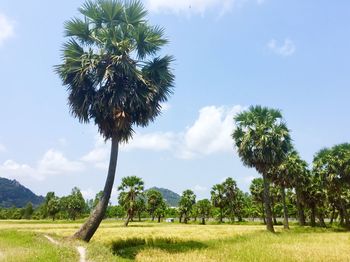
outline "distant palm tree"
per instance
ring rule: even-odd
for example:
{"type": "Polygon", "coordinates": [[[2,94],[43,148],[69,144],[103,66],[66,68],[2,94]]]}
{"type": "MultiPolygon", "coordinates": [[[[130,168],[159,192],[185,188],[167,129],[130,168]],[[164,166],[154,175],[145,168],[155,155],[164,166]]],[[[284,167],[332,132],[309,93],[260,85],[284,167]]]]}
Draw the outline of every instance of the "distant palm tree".
{"type": "Polygon", "coordinates": [[[249,189],[253,199],[256,204],[259,204],[259,210],[261,206],[261,210],[262,218],[265,225],[266,223],[265,211],[264,204],[264,186],[263,179],[261,178],[254,178],[251,182],[249,189]]]}
{"type": "Polygon", "coordinates": [[[164,37],[164,32],[162,28],[157,26],[151,26],[146,19],[147,12],[140,1],[100,0],[95,2],[87,1],[79,10],[84,18],[74,18],[65,23],[65,35],[70,38],[63,46],[62,57],[63,63],[56,67],[57,72],[66,86],[69,94],[68,101],[73,116],[78,118],[80,122],[87,123],[91,121],[96,124],[101,135],[107,140],[111,139],[111,152],[108,173],[101,200],[85,223],[73,237],[89,241],[98,227],[103,217],[109,201],[115,175],[119,143],[128,141],[133,137],[133,125],[145,127],[161,113],[161,102],[165,102],[171,93],[174,80],[170,67],[173,58],[169,56],[160,57],[156,56],[161,47],[168,42],[164,37]]]}
{"type": "Polygon", "coordinates": [[[196,202],[196,196],[192,190],[184,190],[182,194],[179,203],[180,222],[181,222],[181,218],[184,217],[184,223],[187,224],[189,219],[190,214],[196,202]]]}
{"type": "Polygon", "coordinates": [[[211,201],[213,206],[217,208],[219,208],[219,222],[222,223],[223,223],[224,214],[224,210],[227,206],[227,199],[225,193],[225,186],[222,184],[216,184],[212,187],[211,194],[211,201]]]}
{"type": "Polygon", "coordinates": [[[251,106],[248,111],[245,111],[235,116],[236,128],[232,135],[239,155],[244,164],[249,167],[253,167],[262,175],[264,184],[264,199],[266,216],[267,228],[269,231],[274,232],[272,220],[272,212],[270,202],[270,194],[269,190],[270,182],[269,172],[274,168],[278,166],[283,162],[291,148],[291,140],[288,129],[282,118],[281,111],[259,106],[251,106]]]}
{"type": "Polygon", "coordinates": [[[272,173],[273,179],[275,184],[279,185],[281,189],[281,196],[283,205],[284,221],[284,228],[289,230],[288,214],[288,210],[286,204],[286,200],[285,189],[294,187],[292,182],[297,181],[297,177],[301,175],[303,171],[302,161],[297,151],[293,150],[288,154],[286,158],[272,173]]]}
{"type": "Polygon", "coordinates": [[[144,183],[141,178],[134,176],[123,177],[122,180],[121,184],[118,188],[118,191],[122,191],[119,195],[119,204],[124,207],[125,211],[126,209],[127,217],[124,225],[128,227],[128,224],[133,218],[137,210],[137,205],[138,199],[143,193],[144,187],[144,183]]]}
{"type": "Polygon", "coordinates": [[[323,183],[327,190],[328,199],[330,199],[337,205],[340,212],[341,218],[341,224],[346,227],[350,229],[350,215],[348,210],[349,200],[350,172],[350,143],[344,143],[342,144],[336,145],[331,148],[328,148],[321,150],[315,155],[313,163],[313,170],[315,174],[320,177],[323,183]]]}

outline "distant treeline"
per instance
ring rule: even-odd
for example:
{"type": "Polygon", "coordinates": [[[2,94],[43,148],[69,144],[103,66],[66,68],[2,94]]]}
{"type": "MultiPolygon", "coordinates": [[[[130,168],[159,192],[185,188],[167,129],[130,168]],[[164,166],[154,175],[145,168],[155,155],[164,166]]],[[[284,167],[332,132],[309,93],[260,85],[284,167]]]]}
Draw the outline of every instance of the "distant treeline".
{"type": "MultiPolygon", "coordinates": [[[[144,190],[144,183],[141,178],[134,176],[122,178],[122,184],[117,188],[120,192],[117,205],[109,205],[106,213],[105,218],[114,218],[125,219],[125,225],[132,221],[145,219],[161,221],[165,218],[177,218],[180,223],[197,222],[203,224],[209,219],[219,222],[241,222],[248,219],[252,220],[259,219],[265,223],[264,206],[264,187],[262,178],[254,178],[250,186],[250,193],[245,193],[237,187],[236,181],[229,177],[222,183],[212,186],[210,199],[196,200],[196,196],[192,190],[185,190],[182,194],[178,207],[169,207],[159,191],[155,189],[144,190]]],[[[0,208],[0,219],[32,219],[73,220],[87,217],[102,197],[102,191],[97,194],[94,199],[85,201],[79,189],[74,187],[70,195],[59,198],[54,192],[47,193],[44,202],[35,209],[30,202],[23,208],[0,208]]],[[[330,224],[336,221],[345,225],[343,210],[337,208],[332,202],[324,201],[321,214],[318,206],[313,205],[315,200],[309,196],[312,192],[302,191],[301,196],[298,196],[298,190],[292,189],[286,190],[285,204],[288,212],[288,217],[298,219],[300,224],[305,225],[307,221],[312,226],[326,226],[324,218],[329,218],[330,224]],[[301,222],[299,213],[303,214],[301,222]],[[314,221],[317,216],[318,224],[314,221]]],[[[270,187],[270,193],[273,219],[275,224],[281,223],[279,218],[283,218],[283,199],[280,187],[273,183],[270,187]]]]}

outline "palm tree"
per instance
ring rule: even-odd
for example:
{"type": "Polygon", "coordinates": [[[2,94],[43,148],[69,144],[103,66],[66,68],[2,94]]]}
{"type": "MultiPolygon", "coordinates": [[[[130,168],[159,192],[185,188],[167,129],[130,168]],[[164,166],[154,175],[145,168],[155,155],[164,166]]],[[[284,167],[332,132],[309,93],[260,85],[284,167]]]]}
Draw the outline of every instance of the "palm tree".
{"type": "Polygon", "coordinates": [[[137,201],[138,197],[142,196],[144,188],[144,183],[141,178],[134,176],[123,177],[122,180],[121,184],[118,188],[118,191],[122,191],[121,192],[119,196],[119,204],[124,207],[127,213],[127,217],[124,225],[128,227],[128,224],[133,218],[137,209],[137,201]]]}
{"type": "Polygon", "coordinates": [[[274,181],[274,183],[280,186],[281,190],[281,194],[283,206],[284,220],[284,229],[289,229],[288,215],[288,211],[286,203],[286,199],[285,190],[292,187],[296,176],[300,175],[301,171],[300,170],[300,162],[301,160],[298,153],[294,150],[288,154],[288,155],[286,159],[278,166],[276,170],[273,171],[274,181]]]}
{"type": "Polygon", "coordinates": [[[192,190],[185,190],[183,192],[179,202],[179,207],[180,217],[184,216],[184,222],[186,225],[189,219],[189,216],[195,203],[196,203],[196,196],[192,190]]]}
{"type": "Polygon", "coordinates": [[[235,215],[237,215],[239,221],[243,220],[242,219],[240,210],[242,209],[242,204],[240,191],[237,185],[236,181],[229,177],[222,184],[222,185],[224,189],[224,197],[226,201],[226,206],[228,210],[228,214],[231,220],[232,223],[234,220],[235,215]]]}
{"type": "Polygon", "coordinates": [[[211,197],[212,205],[217,208],[219,208],[219,222],[223,224],[224,210],[227,206],[227,200],[225,196],[225,188],[223,184],[217,184],[213,186],[211,192],[211,197]]]}
{"type": "Polygon", "coordinates": [[[89,241],[98,227],[103,217],[109,201],[114,180],[118,154],[118,147],[120,142],[127,142],[132,138],[134,125],[144,127],[157,118],[161,111],[161,103],[167,100],[172,91],[174,80],[170,67],[173,58],[169,56],[160,57],[156,56],[159,50],[168,42],[161,27],[149,25],[146,18],[147,12],[140,1],[104,0],[96,0],[96,2],[87,1],[79,10],[83,18],[74,18],[65,23],[65,34],[70,39],[63,45],[62,58],[63,62],[55,68],[62,81],[68,91],[68,102],[72,115],[84,123],[93,122],[97,125],[99,133],[107,140],[111,139],[111,150],[109,167],[102,198],[87,220],[74,237],[84,240],[89,241]]]}
{"type": "Polygon", "coordinates": [[[206,218],[209,218],[211,211],[211,206],[212,208],[210,201],[207,199],[202,199],[204,200],[199,200],[196,204],[198,212],[198,214],[201,219],[201,224],[204,225],[205,225],[206,221],[205,223],[206,218]]]}
{"type": "Polygon", "coordinates": [[[270,195],[269,188],[270,182],[269,173],[271,169],[277,167],[283,162],[291,148],[291,140],[288,129],[282,118],[281,111],[259,106],[251,106],[248,111],[245,111],[239,114],[234,118],[237,126],[232,135],[239,155],[244,164],[249,167],[253,167],[262,175],[264,184],[264,199],[266,216],[267,228],[269,231],[274,232],[272,220],[272,214],[270,202],[270,195]]]}
{"type": "Polygon", "coordinates": [[[155,212],[160,205],[164,202],[162,194],[158,191],[154,189],[149,189],[151,190],[147,190],[146,194],[147,200],[147,209],[151,216],[152,220],[153,222],[155,217],[155,212]]]}
{"type": "Polygon", "coordinates": [[[334,146],[328,150],[328,148],[321,150],[315,155],[313,163],[314,168],[313,168],[315,175],[319,176],[322,180],[327,189],[328,198],[335,202],[339,209],[341,217],[341,225],[345,219],[345,226],[350,229],[350,217],[347,206],[349,201],[348,199],[350,182],[350,144],[345,143],[334,146]]]}
{"type": "Polygon", "coordinates": [[[258,204],[259,208],[261,207],[261,211],[262,217],[264,224],[266,224],[265,212],[264,203],[264,186],[263,179],[261,178],[254,178],[252,181],[249,189],[252,196],[253,201],[257,204],[258,204]]]}

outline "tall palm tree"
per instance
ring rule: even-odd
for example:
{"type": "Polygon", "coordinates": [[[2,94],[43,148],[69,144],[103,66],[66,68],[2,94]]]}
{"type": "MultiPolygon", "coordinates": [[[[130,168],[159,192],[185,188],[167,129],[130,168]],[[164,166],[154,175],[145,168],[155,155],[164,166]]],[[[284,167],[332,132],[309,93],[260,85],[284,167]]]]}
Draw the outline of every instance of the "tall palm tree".
{"type": "Polygon", "coordinates": [[[291,148],[291,140],[289,130],[283,120],[281,112],[277,110],[259,106],[251,106],[248,111],[242,112],[235,117],[236,128],[232,135],[239,155],[244,164],[249,167],[253,167],[262,175],[264,184],[264,198],[266,217],[267,230],[274,232],[272,220],[272,212],[270,202],[270,191],[269,193],[270,180],[269,173],[272,168],[276,168],[283,162],[291,148]]]}
{"type": "Polygon", "coordinates": [[[119,196],[119,204],[124,207],[125,211],[126,209],[127,217],[124,225],[128,227],[128,224],[133,218],[137,209],[137,203],[138,197],[142,196],[144,188],[144,183],[141,178],[134,176],[123,177],[122,180],[121,184],[118,188],[118,191],[122,191],[121,192],[119,196]]]}
{"type": "Polygon", "coordinates": [[[96,0],[96,2],[87,1],[79,10],[83,18],[74,18],[65,23],[65,34],[69,38],[63,47],[62,56],[62,64],[56,66],[56,71],[61,78],[68,91],[68,102],[72,115],[84,123],[93,122],[97,125],[100,134],[107,140],[111,139],[111,150],[109,168],[102,198],[85,223],[73,237],[89,241],[98,227],[103,217],[109,201],[114,180],[117,161],[119,143],[128,141],[132,138],[134,125],[144,127],[157,118],[161,111],[161,103],[167,100],[172,91],[174,80],[170,67],[173,58],[169,56],[160,57],[156,56],[159,50],[168,42],[161,27],[150,25],[146,18],[147,12],[140,1],[104,0],[96,0]]]}

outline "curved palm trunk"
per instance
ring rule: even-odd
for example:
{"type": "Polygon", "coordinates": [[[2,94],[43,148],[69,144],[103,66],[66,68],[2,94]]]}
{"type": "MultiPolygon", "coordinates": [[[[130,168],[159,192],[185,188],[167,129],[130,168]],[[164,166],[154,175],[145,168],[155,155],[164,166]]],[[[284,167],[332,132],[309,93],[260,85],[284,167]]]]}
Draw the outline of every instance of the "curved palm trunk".
{"type": "Polygon", "coordinates": [[[281,193],[283,205],[284,223],[283,221],[284,229],[289,229],[288,212],[286,203],[285,188],[283,185],[281,188],[281,193]]]}
{"type": "Polygon", "coordinates": [[[265,206],[266,224],[267,230],[271,232],[274,232],[274,230],[272,218],[272,213],[270,199],[270,193],[269,186],[270,188],[269,182],[265,175],[263,173],[264,191],[264,200],[265,206]]]}
{"type": "Polygon", "coordinates": [[[88,219],[81,227],[73,236],[73,238],[80,239],[84,241],[89,242],[92,237],[99,226],[105,214],[109,201],[114,182],[115,175],[117,163],[119,142],[116,138],[112,138],[110,159],[108,173],[104,188],[102,197],[95,208],[90,215],[88,219]]]}

